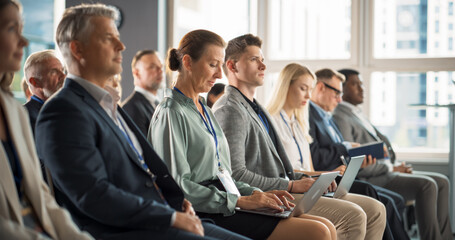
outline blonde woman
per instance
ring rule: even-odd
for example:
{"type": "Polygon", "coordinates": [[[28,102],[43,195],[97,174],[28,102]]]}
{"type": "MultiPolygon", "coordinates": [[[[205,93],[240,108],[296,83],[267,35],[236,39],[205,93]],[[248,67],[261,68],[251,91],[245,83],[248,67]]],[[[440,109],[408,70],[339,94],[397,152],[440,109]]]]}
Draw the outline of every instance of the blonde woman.
{"type": "MultiPolygon", "coordinates": [[[[295,63],[291,63],[284,68],[281,72],[267,109],[272,116],[276,127],[277,133],[284,146],[286,152],[295,171],[303,172],[308,175],[314,175],[319,173],[314,171],[310,151],[309,145],[312,141],[309,131],[309,117],[308,110],[310,95],[315,83],[315,75],[307,68],[295,63]]],[[[341,199],[321,198],[309,213],[311,214],[324,217],[332,221],[337,228],[338,239],[381,239],[384,231],[385,221],[373,223],[372,219],[375,219],[379,208],[385,208],[382,204],[371,198],[364,196],[352,194],[347,194],[341,199]],[[366,224],[359,224],[349,218],[355,218],[351,210],[353,204],[356,207],[360,206],[366,214],[366,224]]]]}

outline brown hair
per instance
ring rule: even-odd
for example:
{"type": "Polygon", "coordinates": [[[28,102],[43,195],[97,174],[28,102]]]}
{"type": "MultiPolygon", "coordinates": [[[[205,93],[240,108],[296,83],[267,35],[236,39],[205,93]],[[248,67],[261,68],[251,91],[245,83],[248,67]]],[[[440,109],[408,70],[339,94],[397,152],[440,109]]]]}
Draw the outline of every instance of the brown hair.
{"type": "Polygon", "coordinates": [[[246,34],[241,36],[240,36],[233,39],[228,42],[225,53],[225,62],[223,65],[223,69],[226,75],[227,74],[228,70],[226,66],[226,61],[231,60],[237,61],[240,56],[240,55],[244,53],[246,48],[249,46],[256,46],[260,48],[261,48],[262,44],[262,40],[258,37],[251,34],[246,34]]]}
{"type": "Polygon", "coordinates": [[[342,74],[338,72],[331,69],[326,68],[324,69],[317,70],[315,74],[317,78],[317,81],[322,81],[329,80],[335,76],[343,83],[345,82],[345,76],[342,74]]]}
{"type": "Polygon", "coordinates": [[[131,65],[132,69],[134,69],[136,65],[136,64],[143,56],[152,54],[156,54],[157,52],[154,50],[141,50],[137,51],[134,57],[133,57],[131,65]]]}
{"type": "Polygon", "coordinates": [[[195,30],[188,33],[181,39],[178,49],[172,48],[168,51],[168,59],[167,57],[168,68],[172,71],[181,71],[182,59],[184,55],[190,55],[191,59],[197,61],[201,57],[207,46],[211,44],[214,45],[219,46],[224,48],[226,44],[222,38],[218,35],[210,31],[200,29],[202,30],[195,30]]]}

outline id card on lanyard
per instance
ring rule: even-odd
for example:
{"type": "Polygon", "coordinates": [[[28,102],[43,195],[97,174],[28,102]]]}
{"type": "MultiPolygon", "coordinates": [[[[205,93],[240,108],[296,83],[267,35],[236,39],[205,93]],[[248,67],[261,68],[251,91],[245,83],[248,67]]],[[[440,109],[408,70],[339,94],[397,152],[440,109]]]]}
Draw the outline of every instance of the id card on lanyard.
{"type": "MultiPolygon", "coordinates": [[[[198,112],[206,128],[211,135],[212,135],[215,145],[216,156],[215,156],[217,160],[218,170],[217,176],[225,189],[229,193],[239,196],[241,195],[228,171],[225,171],[221,166],[220,158],[218,150],[218,141],[215,129],[214,129],[210,116],[201,101],[199,101],[200,104],[206,117],[207,117],[207,121],[199,111],[198,112]]],[[[174,87],[174,90],[185,96],[178,88],[174,87]]]]}
{"type": "Polygon", "coordinates": [[[217,176],[224,187],[228,193],[234,194],[238,196],[241,196],[239,191],[236,186],[233,180],[228,171],[224,171],[224,170],[220,168],[217,174],[217,176]]]}

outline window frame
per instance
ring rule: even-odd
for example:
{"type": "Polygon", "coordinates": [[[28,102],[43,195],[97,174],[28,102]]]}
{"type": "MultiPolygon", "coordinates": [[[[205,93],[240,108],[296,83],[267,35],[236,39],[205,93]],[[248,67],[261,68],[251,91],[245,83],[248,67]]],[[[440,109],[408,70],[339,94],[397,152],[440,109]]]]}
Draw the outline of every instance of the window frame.
{"type": "MultiPolygon", "coordinates": [[[[352,68],[358,70],[363,77],[366,96],[370,96],[370,77],[373,72],[384,72],[388,71],[397,72],[417,72],[440,71],[455,71],[455,57],[426,57],[404,58],[374,58],[374,10],[375,0],[351,0],[351,37],[350,46],[351,56],[347,59],[301,59],[279,60],[271,60],[267,58],[269,50],[268,41],[268,25],[269,1],[249,0],[255,3],[251,5],[257,9],[250,9],[250,25],[257,25],[249,28],[256,29],[256,33],[264,42],[262,50],[264,54],[268,73],[275,73],[279,72],[288,64],[292,62],[298,63],[306,66],[313,70],[328,67],[335,69],[346,68],[352,68]]],[[[428,160],[430,159],[444,162],[448,161],[449,153],[437,151],[425,151],[417,153],[414,151],[404,151],[400,150],[396,153],[401,160],[410,159],[420,161],[428,160]]],[[[169,0],[167,12],[167,50],[173,43],[173,38],[174,26],[173,22],[174,6],[174,0],[169,0]]],[[[271,81],[266,81],[264,85],[257,90],[256,97],[261,104],[266,104],[268,94],[271,90],[271,81]]],[[[368,116],[370,112],[370,98],[366,97],[362,106],[364,113],[368,116]]],[[[171,84],[172,75],[168,73],[167,87],[171,84]]]]}

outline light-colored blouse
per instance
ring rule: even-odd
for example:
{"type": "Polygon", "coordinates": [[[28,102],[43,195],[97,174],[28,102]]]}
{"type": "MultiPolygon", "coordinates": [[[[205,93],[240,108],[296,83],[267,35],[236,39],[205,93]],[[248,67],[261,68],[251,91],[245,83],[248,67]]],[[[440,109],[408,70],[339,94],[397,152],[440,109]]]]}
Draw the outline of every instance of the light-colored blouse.
{"type": "MultiPolygon", "coordinates": [[[[217,121],[204,99],[200,96],[200,100],[203,104],[210,119],[216,134],[218,143],[216,147],[214,138],[205,125],[193,101],[189,98],[174,90],[166,89],[164,99],[158,106],[152,118],[149,130],[148,137],[157,153],[166,163],[170,172],[183,191],[185,196],[192,204],[196,211],[208,213],[221,213],[226,216],[233,215],[239,196],[219,190],[213,186],[207,187],[198,183],[208,180],[216,180],[218,171],[217,148],[219,156],[221,167],[232,175],[229,149],[227,141],[223,132],[217,121]]],[[[245,183],[234,181],[241,195],[251,195],[254,190],[261,191],[257,188],[252,187],[245,183]]],[[[207,120],[207,126],[212,130],[209,122],[207,120]]]]}
{"type": "Polygon", "coordinates": [[[277,132],[282,143],[294,169],[299,170],[307,171],[311,171],[310,158],[311,155],[308,141],[304,136],[303,131],[300,125],[294,115],[290,119],[283,109],[277,114],[273,115],[277,132]],[[300,147],[301,156],[300,157],[299,149],[300,147]],[[302,155],[303,161],[302,163],[301,159],[302,155]]]}

